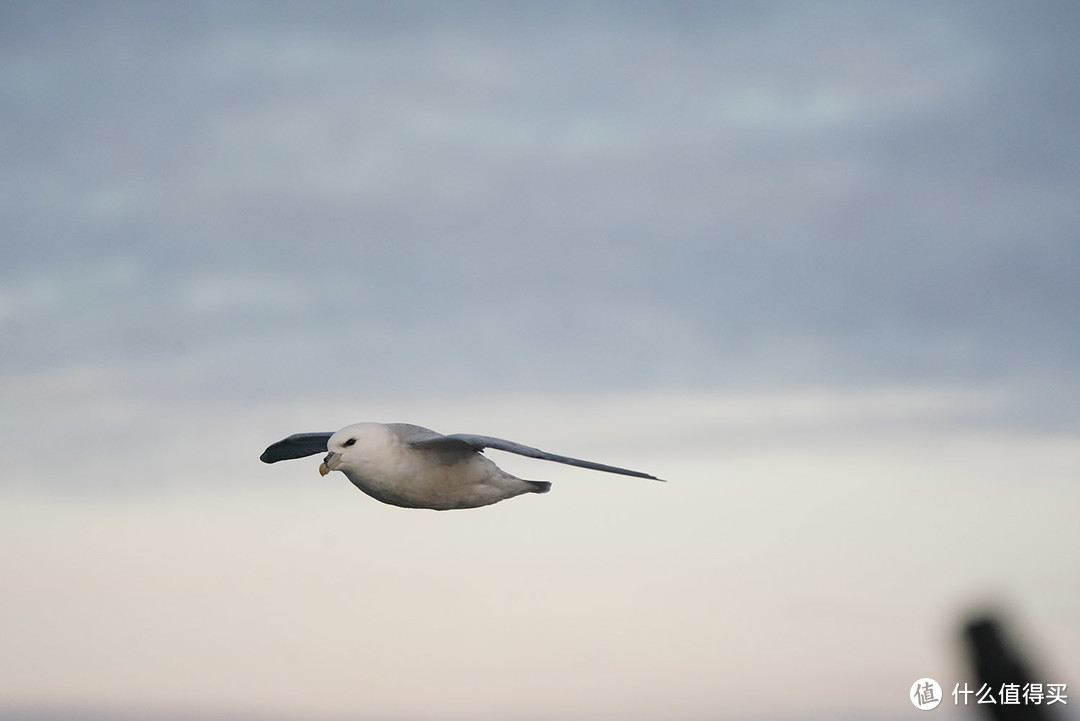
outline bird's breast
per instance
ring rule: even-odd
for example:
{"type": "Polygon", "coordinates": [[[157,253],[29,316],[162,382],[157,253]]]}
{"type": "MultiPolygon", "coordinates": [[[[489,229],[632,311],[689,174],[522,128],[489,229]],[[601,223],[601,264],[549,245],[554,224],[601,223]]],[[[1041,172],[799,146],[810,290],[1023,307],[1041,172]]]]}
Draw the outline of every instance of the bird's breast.
{"type": "Polygon", "coordinates": [[[493,503],[509,496],[498,480],[505,476],[491,461],[477,454],[449,463],[433,454],[404,449],[375,463],[368,461],[342,466],[347,476],[356,487],[373,498],[392,505],[413,508],[430,508],[439,510],[476,507],[493,503]]]}

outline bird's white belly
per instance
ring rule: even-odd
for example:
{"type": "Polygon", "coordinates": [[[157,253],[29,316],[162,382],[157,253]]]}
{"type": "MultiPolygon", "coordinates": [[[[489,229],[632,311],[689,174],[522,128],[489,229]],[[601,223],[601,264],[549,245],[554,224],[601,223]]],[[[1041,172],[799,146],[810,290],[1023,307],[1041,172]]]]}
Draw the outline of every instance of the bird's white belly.
{"type": "Polygon", "coordinates": [[[488,459],[478,454],[451,464],[433,464],[430,458],[417,453],[401,453],[377,463],[369,462],[343,469],[352,483],[365,493],[382,502],[402,507],[445,510],[485,506],[530,490],[527,483],[502,472],[488,459]]]}

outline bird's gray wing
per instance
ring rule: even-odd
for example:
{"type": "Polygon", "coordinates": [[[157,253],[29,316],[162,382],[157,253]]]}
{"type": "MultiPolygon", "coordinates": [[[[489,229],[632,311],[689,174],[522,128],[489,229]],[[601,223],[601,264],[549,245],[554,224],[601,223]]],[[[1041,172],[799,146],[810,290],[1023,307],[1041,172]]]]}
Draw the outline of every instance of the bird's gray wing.
{"type": "Polygon", "coordinates": [[[299,458],[326,452],[328,442],[333,432],[317,432],[315,433],[301,433],[292,435],[269,446],[260,456],[260,460],[267,464],[285,460],[299,458]]]}
{"type": "Polygon", "coordinates": [[[491,448],[533,458],[551,461],[601,471],[656,480],[662,480],[652,475],[640,472],[554,454],[514,442],[488,436],[469,434],[453,434],[435,438],[415,441],[409,444],[414,447],[446,451],[458,451],[462,453],[479,452],[486,448],[491,448]]]}
{"type": "Polygon", "coordinates": [[[444,437],[443,435],[432,430],[412,424],[400,423],[391,423],[386,425],[395,435],[402,444],[410,445],[418,441],[431,440],[444,437]]]}

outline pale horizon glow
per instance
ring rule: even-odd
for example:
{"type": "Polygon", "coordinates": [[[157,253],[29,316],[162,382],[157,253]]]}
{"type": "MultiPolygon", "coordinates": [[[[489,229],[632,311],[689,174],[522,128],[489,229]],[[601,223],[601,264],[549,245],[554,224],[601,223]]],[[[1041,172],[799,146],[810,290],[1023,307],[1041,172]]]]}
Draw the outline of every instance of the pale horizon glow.
{"type": "MultiPolygon", "coordinates": [[[[696,718],[722,706],[730,716],[791,717],[804,707],[901,712],[906,702],[895,685],[909,675],[959,680],[956,626],[963,614],[993,602],[1018,616],[1061,679],[1073,678],[1080,631],[1071,604],[1080,587],[1060,570],[1061,556],[1079,540],[1072,511],[1080,496],[1071,479],[1080,467],[1077,438],[1034,436],[962,422],[942,431],[940,420],[998,412],[1011,401],[1006,393],[897,388],[863,392],[823,390],[729,395],[648,394],[582,398],[516,398],[512,408],[483,397],[472,409],[451,401],[398,408],[434,419],[487,415],[521,428],[524,440],[566,451],[565,443],[665,475],[668,484],[617,477],[500,454],[497,461],[525,477],[554,480],[553,492],[471,511],[412,512],[379,504],[354,490],[339,473],[320,479],[311,458],[267,467],[257,462],[258,448],[236,449],[224,468],[206,466],[193,490],[177,495],[191,466],[172,471],[159,457],[117,448],[117,459],[145,470],[162,489],[129,500],[8,491],[0,515],[1,567],[9,585],[0,671],[5,702],[16,707],[44,697],[59,707],[167,709],[196,706],[258,717],[355,718],[696,718]],[[728,433],[670,443],[672,418],[701,429],[704,416],[719,419],[728,433]],[[829,681],[835,678],[858,679],[838,706],[829,681]],[[760,700],[775,691],[776,679],[784,679],[784,692],[763,714],[760,700]],[[1006,532],[1011,526],[1029,529],[1021,539],[1006,532]],[[623,418],[613,431],[598,418],[623,418]],[[630,407],[650,411],[630,419],[630,407]]],[[[202,439],[214,461],[231,438],[216,436],[202,439]]],[[[290,411],[267,409],[250,420],[263,425],[290,411]]]]}

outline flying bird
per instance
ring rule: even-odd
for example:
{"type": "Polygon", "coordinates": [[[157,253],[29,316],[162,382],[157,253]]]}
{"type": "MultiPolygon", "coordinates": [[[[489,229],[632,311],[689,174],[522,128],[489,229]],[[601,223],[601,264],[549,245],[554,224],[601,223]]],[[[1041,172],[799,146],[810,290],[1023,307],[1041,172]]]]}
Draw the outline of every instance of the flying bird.
{"type": "Polygon", "coordinates": [[[360,490],[379,501],[400,507],[445,510],[481,507],[527,493],[547,493],[551,482],[520,479],[502,470],[481,452],[486,448],[607,472],[655,480],[662,480],[645,473],[554,454],[510,441],[487,436],[468,434],[443,435],[425,428],[408,424],[356,423],[335,432],[298,433],[272,444],[260,455],[260,461],[270,463],[328,452],[319,468],[320,476],[339,470],[360,490]]]}

